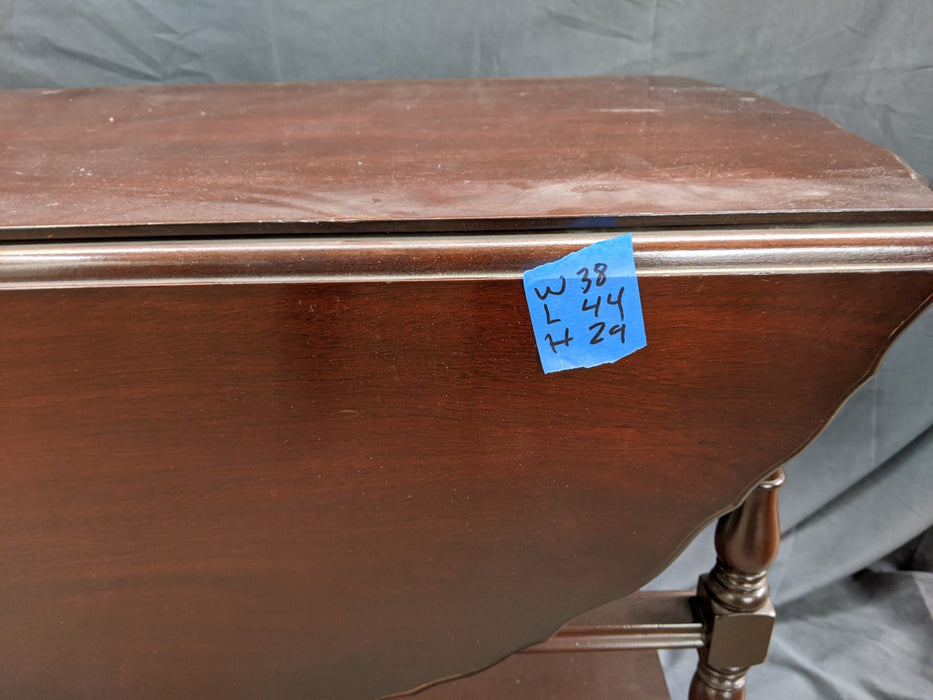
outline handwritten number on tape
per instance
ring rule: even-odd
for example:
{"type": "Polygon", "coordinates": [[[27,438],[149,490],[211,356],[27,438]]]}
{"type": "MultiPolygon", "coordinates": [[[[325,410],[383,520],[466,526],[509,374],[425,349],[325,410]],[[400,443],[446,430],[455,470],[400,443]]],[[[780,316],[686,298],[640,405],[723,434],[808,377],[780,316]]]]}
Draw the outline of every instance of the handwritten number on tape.
{"type": "Polygon", "coordinates": [[[617,238],[599,242],[552,262],[525,272],[523,277],[526,296],[539,355],[545,373],[584,367],[591,367],[616,361],[646,346],[643,318],[633,256],[631,233],[617,238]]]}

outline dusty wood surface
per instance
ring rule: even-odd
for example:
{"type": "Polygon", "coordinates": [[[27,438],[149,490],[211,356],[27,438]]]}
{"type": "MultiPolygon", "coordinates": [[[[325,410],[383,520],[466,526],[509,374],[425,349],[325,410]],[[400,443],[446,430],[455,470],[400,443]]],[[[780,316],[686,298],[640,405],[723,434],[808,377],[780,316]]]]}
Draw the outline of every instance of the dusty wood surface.
{"type": "Polygon", "coordinates": [[[0,215],[6,242],[0,249],[0,690],[3,697],[376,697],[484,667],[547,636],[573,616],[633,591],[661,569],[703,524],[739,501],[752,485],[807,442],[874,367],[893,337],[933,295],[930,195],[894,157],[815,117],[746,95],[681,81],[595,79],[576,81],[174,88],[3,94],[0,98],[0,215]],[[519,273],[633,221],[642,222],[635,239],[649,346],[612,366],[544,376],[539,368],[519,273]],[[751,227],[750,223],[799,217],[807,228],[751,227]],[[232,238],[232,233],[319,233],[321,236],[232,238]],[[47,237],[110,237],[106,242],[47,243],[47,237]],[[657,222],[697,226],[697,211],[705,229],[658,231],[657,222]],[[533,226],[572,226],[578,233],[532,232],[533,226]],[[888,223],[839,228],[845,221],[888,223]]]}
{"type": "Polygon", "coordinates": [[[901,211],[933,208],[931,192],[895,156],[841,129],[825,118],[743,92],[678,78],[608,78],[134,87],[80,90],[0,92],[0,238],[130,235],[120,224],[142,227],[131,235],[173,235],[158,224],[212,224],[188,233],[426,230],[644,225],[646,217],[667,225],[673,214],[723,221],[722,213],[778,213],[786,219],[824,218],[830,212],[901,211]],[[39,234],[20,229],[37,226],[55,227],[39,234]]]}

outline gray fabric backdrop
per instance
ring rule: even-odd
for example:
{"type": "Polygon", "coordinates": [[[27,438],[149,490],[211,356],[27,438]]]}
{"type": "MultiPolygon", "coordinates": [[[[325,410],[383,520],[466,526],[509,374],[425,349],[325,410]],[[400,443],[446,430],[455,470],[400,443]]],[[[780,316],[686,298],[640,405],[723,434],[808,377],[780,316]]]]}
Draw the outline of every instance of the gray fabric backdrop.
{"type": "MultiPolygon", "coordinates": [[[[742,88],[826,115],[847,128],[894,151],[930,180],[933,176],[933,3],[928,0],[653,1],[493,0],[345,0],[338,2],[287,0],[0,0],[0,87],[74,87],[112,84],[610,74],[676,74],[742,88]]],[[[771,579],[780,618],[768,664],[752,671],[749,698],[933,698],[933,464],[933,314],[926,314],[901,337],[876,376],[846,406],[816,442],[790,464],[781,507],[786,539],[771,579]]],[[[713,559],[708,531],[654,585],[689,587],[713,559]]],[[[667,653],[664,659],[674,697],[684,697],[695,654],[667,653]]]]}

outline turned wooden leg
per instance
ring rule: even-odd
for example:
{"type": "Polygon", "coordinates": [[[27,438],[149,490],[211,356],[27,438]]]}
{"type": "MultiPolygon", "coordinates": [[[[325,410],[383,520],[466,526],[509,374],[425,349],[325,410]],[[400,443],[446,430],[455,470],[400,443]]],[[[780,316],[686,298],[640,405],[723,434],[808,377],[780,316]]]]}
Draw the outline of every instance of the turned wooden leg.
{"type": "Polygon", "coordinates": [[[691,684],[689,700],[740,700],[745,698],[745,677],[749,667],[765,660],[774,620],[774,611],[770,601],[766,572],[778,552],[780,532],[777,504],[777,490],[784,481],[784,472],[779,469],[773,473],[754,490],[740,507],[718,519],[715,537],[717,563],[710,573],[699,578],[697,601],[706,631],[706,643],[700,651],[698,667],[691,684]]]}

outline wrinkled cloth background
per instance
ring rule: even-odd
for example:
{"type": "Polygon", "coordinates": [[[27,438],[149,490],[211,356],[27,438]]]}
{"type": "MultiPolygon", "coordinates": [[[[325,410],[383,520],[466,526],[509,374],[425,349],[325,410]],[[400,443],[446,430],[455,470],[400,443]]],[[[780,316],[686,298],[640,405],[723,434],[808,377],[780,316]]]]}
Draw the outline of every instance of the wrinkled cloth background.
{"type": "MultiPolygon", "coordinates": [[[[124,84],[611,74],[674,74],[748,90],[826,115],[851,130],[893,151],[928,179],[933,178],[933,3],[928,0],[650,1],[494,0],[344,0],[340,2],[290,0],[0,0],[0,88],[73,87],[124,84]]],[[[782,492],[783,546],[770,580],[779,618],[768,663],[750,673],[749,698],[933,698],[933,314],[927,313],[901,336],[876,375],[850,400],[818,440],[787,466],[788,482],[782,492]]],[[[713,564],[712,537],[708,529],[654,585],[692,588],[696,575],[713,564]]],[[[684,697],[695,660],[693,651],[663,654],[673,697],[684,697]]]]}

